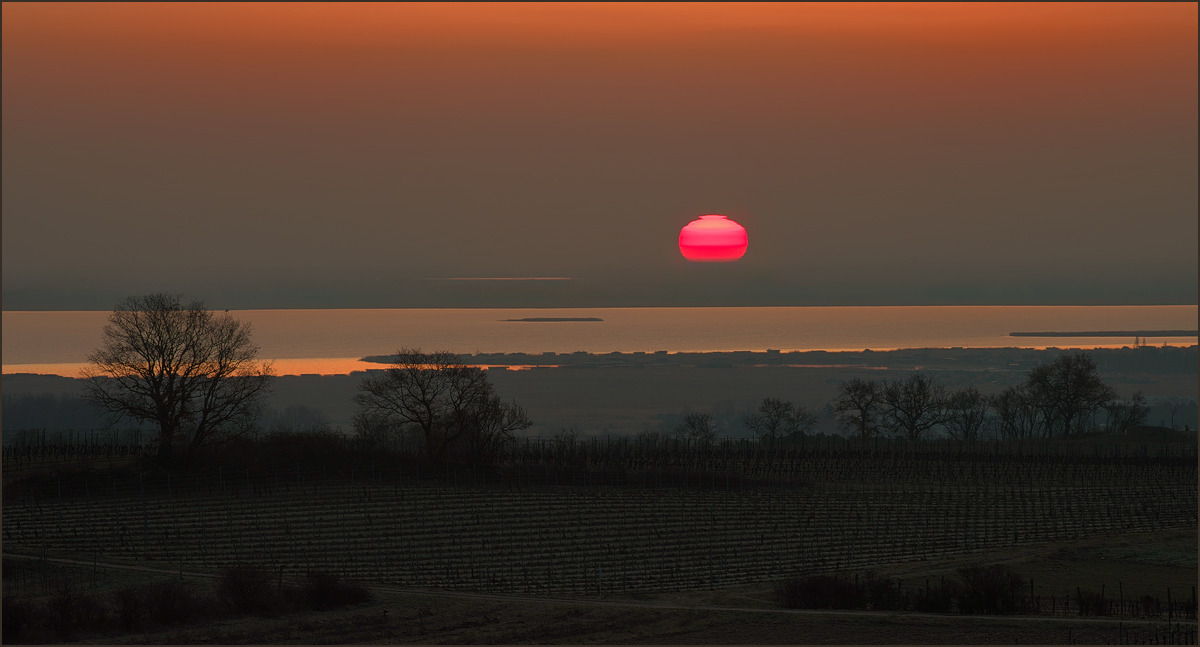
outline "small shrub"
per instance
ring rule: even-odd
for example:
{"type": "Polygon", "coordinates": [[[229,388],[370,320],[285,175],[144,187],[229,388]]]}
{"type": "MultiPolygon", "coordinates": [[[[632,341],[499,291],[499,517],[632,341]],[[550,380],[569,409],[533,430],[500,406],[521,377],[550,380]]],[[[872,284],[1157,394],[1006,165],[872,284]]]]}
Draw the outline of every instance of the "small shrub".
{"type": "Polygon", "coordinates": [[[268,613],[276,607],[276,602],[272,596],[270,576],[265,572],[250,566],[238,566],[223,570],[219,578],[218,593],[220,597],[234,612],[242,614],[252,613],[257,614],[268,613]]]}
{"type": "Polygon", "coordinates": [[[145,601],[142,589],[134,586],[127,586],[114,592],[113,596],[116,608],[118,622],[122,631],[131,633],[137,629],[144,614],[145,601]]]}
{"type": "Polygon", "coordinates": [[[306,586],[297,586],[283,585],[276,598],[277,610],[282,611],[306,610],[310,608],[308,601],[308,590],[306,586]]]}
{"type": "Polygon", "coordinates": [[[4,580],[16,577],[20,573],[27,570],[26,565],[22,561],[4,558],[1,563],[0,572],[4,580]]]}
{"type": "Polygon", "coordinates": [[[68,586],[61,589],[46,602],[47,614],[55,634],[61,641],[73,640],[79,632],[88,632],[101,631],[107,628],[108,618],[107,610],[97,600],[87,595],[81,594],[68,586]]]}
{"type": "Polygon", "coordinates": [[[342,581],[338,575],[330,573],[313,571],[308,574],[306,590],[306,597],[310,608],[321,611],[358,603],[370,601],[373,597],[370,591],[360,583],[342,581]]]}
{"type": "Polygon", "coordinates": [[[1135,599],[1135,614],[1139,614],[1144,617],[1152,617],[1158,614],[1158,604],[1155,598],[1147,594],[1139,599],[1135,599]]]}
{"type": "Polygon", "coordinates": [[[201,616],[203,611],[207,611],[206,606],[196,593],[194,587],[191,583],[176,581],[167,581],[144,586],[141,592],[149,617],[157,623],[170,627],[190,622],[194,618],[201,616]]]}
{"type": "Polygon", "coordinates": [[[60,640],[69,641],[75,638],[75,622],[74,611],[75,603],[73,592],[68,588],[63,588],[46,602],[46,611],[55,634],[60,640]]]}
{"type": "Polygon", "coordinates": [[[1096,591],[1082,590],[1077,592],[1077,602],[1079,606],[1079,614],[1086,616],[1100,616],[1107,615],[1105,607],[1105,600],[1101,593],[1096,591]]]}
{"type": "Polygon", "coordinates": [[[3,618],[2,635],[3,643],[8,644],[20,643],[27,635],[37,619],[37,610],[31,602],[6,595],[3,599],[2,614],[3,618]]]}
{"type": "Polygon", "coordinates": [[[1024,589],[1025,580],[1008,565],[998,564],[997,565],[964,567],[957,571],[964,584],[958,596],[959,612],[965,614],[1017,614],[1020,601],[1020,594],[1024,589]]]}
{"type": "Polygon", "coordinates": [[[776,589],[776,597],[779,604],[787,608],[810,609],[849,609],[864,608],[866,600],[854,582],[838,576],[818,575],[817,576],[795,577],[780,584],[776,589]]]}
{"type": "Polygon", "coordinates": [[[899,608],[901,603],[897,580],[880,576],[874,572],[868,572],[865,577],[861,591],[864,601],[873,610],[895,610],[899,608]]]}
{"type": "Polygon", "coordinates": [[[922,589],[918,595],[915,605],[915,611],[929,613],[951,613],[954,609],[956,601],[962,596],[961,586],[955,581],[942,581],[938,588],[931,588],[927,591],[922,589]]]}

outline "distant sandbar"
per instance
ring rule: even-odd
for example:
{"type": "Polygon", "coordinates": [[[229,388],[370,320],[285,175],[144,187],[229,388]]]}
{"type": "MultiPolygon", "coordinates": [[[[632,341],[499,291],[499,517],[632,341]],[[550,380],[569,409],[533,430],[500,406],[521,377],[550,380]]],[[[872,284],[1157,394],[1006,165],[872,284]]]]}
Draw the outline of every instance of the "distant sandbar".
{"type": "Polygon", "coordinates": [[[529,318],[509,319],[498,320],[504,322],[599,322],[604,320],[597,317],[527,317],[529,318]]]}

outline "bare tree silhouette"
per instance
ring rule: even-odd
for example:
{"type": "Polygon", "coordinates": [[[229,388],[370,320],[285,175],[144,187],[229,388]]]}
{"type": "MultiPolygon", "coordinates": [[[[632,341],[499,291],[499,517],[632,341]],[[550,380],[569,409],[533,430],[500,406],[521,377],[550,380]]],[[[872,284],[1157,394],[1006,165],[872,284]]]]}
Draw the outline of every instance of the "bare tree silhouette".
{"type": "Polygon", "coordinates": [[[772,398],[764,398],[757,412],[744,416],[743,423],[758,436],[761,441],[772,444],[785,438],[797,438],[808,434],[816,427],[817,417],[803,406],[797,406],[790,402],[772,398]]]}
{"type": "Polygon", "coordinates": [[[1001,393],[989,399],[989,405],[996,414],[996,431],[1001,437],[1013,439],[1031,438],[1038,434],[1041,423],[1041,413],[1031,398],[1025,385],[1006,387],[1001,393]]]}
{"type": "Polygon", "coordinates": [[[712,444],[716,437],[716,420],[712,413],[700,413],[692,412],[684,414],[684,421],[674,429],[677,437],[693,440],[704,445],[712,444]]]}
{"type": "Polygon", "coordinates": [[[1112,400],[1104,405],[1106,416],[1106,426],[1109,431],[1115,433],[1125,433],[1130,427],[1142,424],[1147,420],[1150,410],[1143,393],[1139,391],[1134,393],[1129,401],[1112,400]]]}
{"type": "Polygon", "coordinates": [[[875,435],[879,431],[881,409],[883,404],[882,389],[879,383],[873,380],[854,378],[841,384],[834,405],[834,410],[837,414],[839,423],[843,428],[855,431],[861,438],[866,439],[875,435]]]}
{"type": "Polygon", "coordinates": [[[914,373],[904,380],[886,382],[883,388],[884,416],[884,427],[890,431],[912,441],[920,440],[925,433],[944,422],[945,416],[946,395],[943,387],[935,383],[933,377],[920,373],[914,373]]]}
{"type": "Polygon", "coordinates": [[[466,457],[475,462],[486,463],[493,462],[505,445],[513,439],[513,432],[527,428],[532,425],[525,409],[514,403],[506,403],[498,396],[490,393],[475,402],[474,406],[465,412],[461,424],[463,431],[462,443],[466,452],[466,457]]]}
{"type": "Polygon", "coordinates": [[[512,432],[532,425],[523,408],[501,401],[496,395],[483,370],[463,364],[458,355],[445,351],[428,353],[406,348],[398,351],[396,362],[380,375],[368,375],[359,386],[359,392],[354,398],[359,407],[359,415],[377,425],[381,419],[397,430],[407,426],[416,426],[422,434],[427,457],[434,460],[447,460],[454,445],[460,441],[474,459],[483,460],[511,438],[512,432]]]}
{"type": "Polygon", "coordinates": [[[1093,426],[1096,413],[1115,397],[1115,392],[1102,381],[1093,360],[1085,353],[1076,353],[1059,357],[1051,364],[1043,364],[1030,371],[1025,385],[1031,400],[1041,413],[1044,432],[1047,436],[1071,434],[1090,430],[1093,426]]]}
{"type": "Polygon", "coordinates": [[[989,400],[974,387],[968,387],[952,394],[947,400],[944,420],[943,424],[952,438],[962,441],[974,441],[980,438],[988,423],[989,400]]]}
{"type": "Polygon", "coordinates": [[[215,314],[198,301],[183,306],[180,295],[158,293],[126,299],[117,305],[103,331],[102,346],[88,357],[90,365],[84,369],[85,397],[110,415],[113,424],[122,417],[155,423],[159,430],[159,457],[170,455],[176,436],[186,434],[192,445],[243,434],[251,430],[270,388],[271,366],[255,359],[258,349],[251,341],[251,327],[225,313],[215,314]]]}

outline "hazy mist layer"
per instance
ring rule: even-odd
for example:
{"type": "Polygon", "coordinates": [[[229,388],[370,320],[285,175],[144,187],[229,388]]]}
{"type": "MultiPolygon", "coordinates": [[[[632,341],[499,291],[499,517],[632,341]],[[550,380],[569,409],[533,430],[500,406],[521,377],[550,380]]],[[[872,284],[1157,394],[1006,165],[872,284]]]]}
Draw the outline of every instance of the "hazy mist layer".
{"type": "Polygon", "coordinates": [[[702,305],[1011,304],[1195,304],[1197,296],[1197,17],[1195,5],[925,7],[905,13],[863,4],[858,10],[795,6],[714,7],[438,9],[423,5],[367,7],[5,5],[3,11],[3,309],[105,309],[129,294],[165,289],[203,298],[215,307],[572,307],[702,305]],[[703,213],[725,213],[747,227],[750,243],[744,260],[718,266],[689,264],[675,249],[680,226],[703,213]],[[429,281],[435,278],[565,276],[573,282],[429,281]]]}

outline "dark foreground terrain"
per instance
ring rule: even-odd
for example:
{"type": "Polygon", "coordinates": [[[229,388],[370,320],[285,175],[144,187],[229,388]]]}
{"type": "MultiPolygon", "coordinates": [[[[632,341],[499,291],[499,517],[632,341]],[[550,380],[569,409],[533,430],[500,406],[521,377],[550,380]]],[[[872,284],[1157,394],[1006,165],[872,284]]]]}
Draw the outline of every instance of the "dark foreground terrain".
{"type": "MultiPolygon", "coordinates": [[[[384,586],[373,586],[374,601],[336,610],[269,617],[249,615],[200,624],[125,634],[91,635],[80,642],[96,644],[515,644],[527,643],[622,644],[1058,644],[1102,644],[1195,641],[1195,617],[1170,623],[1164,618],[1057,616],[964,616],[861,611],[793,611],[777,607],[771,583],[712,590],[703,589],[653,595],[611,595],[600,598],[538,598],[436,590],[416,591],[384,586]]],[[[881,574],[916,582],[952,575],[961,566],[982,560],[1011,566],[1041,589],[1068,588],[1071,583],[1097,588],[1104,582],[1122,581],[1126,589],[1165,595],[1165,585],[1184,590],[1196,579],[1196,531],[1189,529],[1158,533],[1137,533],[1041,544],[896,565],[880,570],[881,574]]],[[[109,568],[92,591],[98,595],[118,583],[179,578],[179,574],[109,568]]],[[[211,589],[215,586],[210,574],[184,572],[185,579],[211,589]]]]}
{"type": "Polygon", "coordinates": [[[162,462],[133,458],[108,466],[91,460],[7,459],[3,509],[5,618],[24,608],[40,642],[399,642],[930,643],[1194,641],[1197,501],[1195,444],[1152,442],[1138,436],[996,443],[856,441],[815,437],[777,448],[738,440],[702,446],[672,442],[644,445],[631,440],[515,443],[494,465],[433,464],[396,450],[363,450],[337,435],[294,434],[162,462]],[[264,572],[258,595],[283,596],[320,572],[365,585],[375,600],[324,611],[298,611],[295,605],[267,604],[254,613],[235,613],[213,601],[204,617],[161,612],[158,621],[114,629],[118,591],[148,581],[198,581],[194,600],[208,600],[216,578],[235,566],[264,572]],[[840,581],[859,597],[835,611],[778,595],[795,581],[840,581]],[[971,584],[974,567],[1005,568],[1002,587],[971,584]]]}

